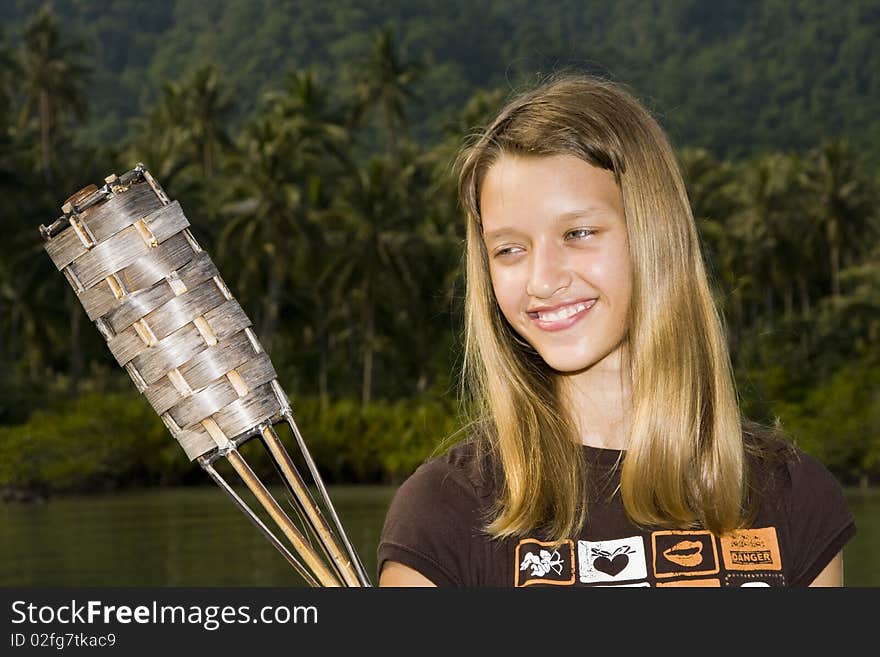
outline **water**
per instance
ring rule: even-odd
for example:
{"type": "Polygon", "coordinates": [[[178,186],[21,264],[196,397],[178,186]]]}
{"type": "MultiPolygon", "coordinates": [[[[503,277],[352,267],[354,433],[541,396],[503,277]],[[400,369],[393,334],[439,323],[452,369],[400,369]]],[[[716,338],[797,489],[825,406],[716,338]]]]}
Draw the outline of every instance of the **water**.
{"type": "MultiPolygon", "coordinates": [[[[37,505],[0,504],[0,586],[299,586],[304,584],[293,569],[218,488],[155,489],[85,497],[56,498],[37,505]]],[[[395,488],[379,486],[329,487],[329,494],[345,528],[371,579],[375,584],[376,548],[385,514],[395,488]]],[[[847,586],[880,586],[880,489],[865,493],[847,492],[860,531],[845,549],[845,579],[847,586]]],[[[283,494],[275,490],[276,497],[283,500],[283,494]]]]}
{"type": "Polygon", "coordinates": [[[880,489],[870,489],[866,491],[850,490],[847,494],[851,509],[856,518],[858,532],[844,549],[844,574],[846,586],[880,586],[880,489]]]}
{"type": "MultiPolygon", "coordinates": [[[[131,586],[300,586],[305,584],[290,565],[217,487],[133,491],[109,495],[50,499],[47,503],[34,505],[0,504],[0,585],[131,586]]],[[[381,527],[394,487],[359,486],[329,488],[329,493],[348,537],[360,556],[371,579],[375,580],[376,552],[381,527]]],[[[284,492],[272,489],[277,500],[284,501],[284,492]]]]}

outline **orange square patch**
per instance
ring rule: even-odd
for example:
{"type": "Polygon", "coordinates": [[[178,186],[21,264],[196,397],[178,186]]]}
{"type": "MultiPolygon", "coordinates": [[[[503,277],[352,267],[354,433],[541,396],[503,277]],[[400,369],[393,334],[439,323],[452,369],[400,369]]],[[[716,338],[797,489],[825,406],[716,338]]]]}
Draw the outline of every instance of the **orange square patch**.
{"type": "Polygon", "coordinates": [[[685,580],[665,582],[658,582],[655,586],[662,587],[721,587],[720,580],[716,578],[711,578],[707,579],[703,579],[685,580]]]}
{"type": "Polygon", "coordinates": [[[681,576],[692,576],[716,574],[720,571],[716,545],[713,535],[708,530],[669,530],[652,532],[653,569],[656,578],[667,578],[681,576]]]}
{"type": "Polygon", "coordinates": [[[781,556],[775,527],[737,530],[720,537],[721,547],[724,563],[727,570],[753,571],[758,570],[782,570],[781,556]]]}

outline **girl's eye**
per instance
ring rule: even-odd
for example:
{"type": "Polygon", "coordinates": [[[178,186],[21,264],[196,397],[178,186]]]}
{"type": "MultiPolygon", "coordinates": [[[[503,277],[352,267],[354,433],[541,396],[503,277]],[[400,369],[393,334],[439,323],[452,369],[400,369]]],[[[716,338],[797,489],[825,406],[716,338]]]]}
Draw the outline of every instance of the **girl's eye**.
{"type": "Polygon", "coordinates": [[[494,255],[497,257],[502,256],[511,255],[517,253],[521,248],[514,246],[510,247],[505,247],[496,251],[494,255]]]}
{"type": "Polygon", "coordinates": [[[596,231],[592,229],[583,228],[581,229],[575,229],[568,232],[565,237],[567,239],[582,239],[590,236],[596,232],[596,231]]]}

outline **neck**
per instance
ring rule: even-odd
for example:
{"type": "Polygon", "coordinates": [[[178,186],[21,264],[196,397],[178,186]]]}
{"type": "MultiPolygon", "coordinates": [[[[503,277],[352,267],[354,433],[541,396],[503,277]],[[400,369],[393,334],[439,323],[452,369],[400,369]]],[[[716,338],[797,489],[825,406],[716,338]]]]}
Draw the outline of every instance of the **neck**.
{"type": "Polygon", "coordinates": [[[589,369],[563,375],[561,389],[565,406],[569,409],[576,430],[583,444],[594,447],[622,450],[627,447],[631,415],[631,386],[628,369],[623,369],[621,352],[617,351],[589,369]]]}

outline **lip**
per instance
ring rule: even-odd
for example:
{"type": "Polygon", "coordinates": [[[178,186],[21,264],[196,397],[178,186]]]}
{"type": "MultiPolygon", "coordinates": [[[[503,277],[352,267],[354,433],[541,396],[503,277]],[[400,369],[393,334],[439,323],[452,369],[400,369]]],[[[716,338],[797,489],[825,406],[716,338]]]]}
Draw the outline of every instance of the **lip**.
{"type": "Polygon", "coordinates": [[[703,547],[702,543],[694,541],[683,540],[663,552],[663,556],[672,562],[680,566],[687,567],[695,566],[699,564],[703,561],[702,551],[703,547]]]}
{"type": "Polygon", "coordinates": [[[593,298],[587,298],[559,304],[552,306],[539,306],[526,311],[526,314],[533,323],[542,330],[551,332],[564,330],[572,326],[588,314],[596,304],[599,299],[593,298]],[[568,306],[592,302],[592,304],[586,308],[569,317],[563,319],[550,321],[540,319],[535,316],[538,312],[548,312],[555,311],[568,306]]]}

